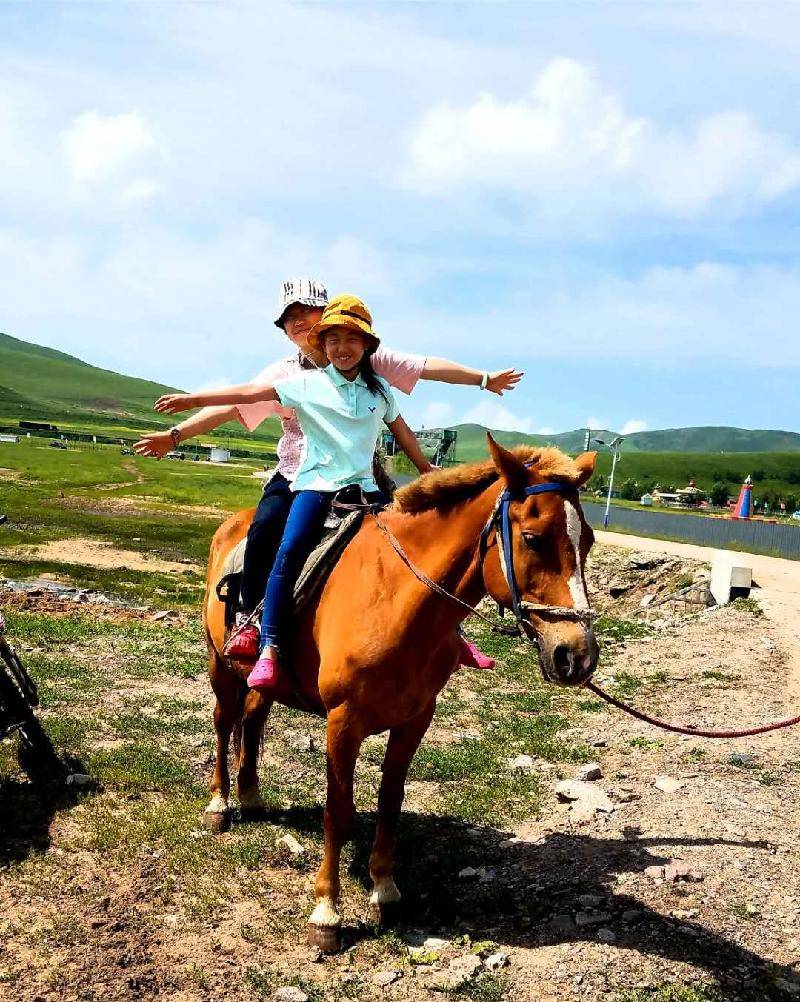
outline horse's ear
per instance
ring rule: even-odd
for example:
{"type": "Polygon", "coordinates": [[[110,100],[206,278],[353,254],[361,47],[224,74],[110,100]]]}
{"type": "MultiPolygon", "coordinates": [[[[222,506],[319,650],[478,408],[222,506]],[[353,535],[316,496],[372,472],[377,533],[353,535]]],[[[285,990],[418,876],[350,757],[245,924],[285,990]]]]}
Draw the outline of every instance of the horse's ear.
{"type": "Polygon", "coordinates": [[[590,479],[594,472],[597,458],[597,451],[585,452],[576,457],[575,464],[578,469],[580,474],[575,484],[576,487],[580,488],[590,479]]]}
{"type": "Polygon", "coordinates": [[[515,488],[527,484],[529,476],[525,466],[515,455],[498,444],[487,431],[487,441],[490,455],[496,469],[505,480],[509,488],[515,488]]]}

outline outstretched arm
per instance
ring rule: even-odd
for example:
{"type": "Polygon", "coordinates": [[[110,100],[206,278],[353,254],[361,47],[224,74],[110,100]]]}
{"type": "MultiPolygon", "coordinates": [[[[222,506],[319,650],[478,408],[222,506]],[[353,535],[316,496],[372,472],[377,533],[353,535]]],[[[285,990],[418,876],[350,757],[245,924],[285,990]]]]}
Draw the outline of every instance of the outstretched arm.
{"type": "Polygon", "coordinates": [[[172,431],[162,431],[145,434],[132,448],[139,455],[162,458],[179,444],[197,435],[203,434],[231,420],[237,419],[238,412],[235,406],[205,407],[198,413],[175,425],[177,435],[173,436],[172,431]]]}
{"type": "Polygon", "coordinates": [[[270,385],[242,384],[221,389],[188,394],[168,394],[161,397],[156,401],[155,408],[160,413],[174,413],[199,407],[216,407],[220,405],[247,404],[265,401],[278,401],[279,397],[274,387],[270,385]]]}
{"type": "Polygon", "coordinates": [[[425,362],[425,366],[420,378],[428,380],[454,384],[482,386],[486,376],[486,389],[501,396],[504,392],[513,390],[525,374],[512,368],[489,373],[482,372],[443,358],[433,357],[428,357],[425,362]]]}
{"type": "Polygon", "coordinates": [[[395,420],[386,423],[394,436],[397,443],[421,474],[428,473],[435,469],[423,454],[418,442],[412,431],[403,418],[399,415],[395,420]]]}

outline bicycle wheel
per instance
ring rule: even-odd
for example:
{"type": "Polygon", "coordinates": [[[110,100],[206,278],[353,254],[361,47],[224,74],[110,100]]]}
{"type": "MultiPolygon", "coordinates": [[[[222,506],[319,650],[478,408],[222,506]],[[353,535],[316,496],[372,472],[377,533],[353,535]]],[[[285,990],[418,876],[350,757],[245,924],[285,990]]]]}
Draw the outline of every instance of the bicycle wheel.
{"type": "Polygon", "coordinates": [[[38,692],[35,683],[22,664],[16,652],[4,639],[0,638],[0,655],[7,665],[13,679],[16,683],[26,701],[34,707],[39,705],[38,692]]]}
{"type": "Polygon", "coordinates": [[[0,722],[3,734],[17,732],[19,736],[18,757],[20,765],[33,781],[44,784],[61,783],[65,777],[66,769],[28,701],[23,695],[16,681],[16,671],[13,676],[5,655],[0,663],[0,722]]]}

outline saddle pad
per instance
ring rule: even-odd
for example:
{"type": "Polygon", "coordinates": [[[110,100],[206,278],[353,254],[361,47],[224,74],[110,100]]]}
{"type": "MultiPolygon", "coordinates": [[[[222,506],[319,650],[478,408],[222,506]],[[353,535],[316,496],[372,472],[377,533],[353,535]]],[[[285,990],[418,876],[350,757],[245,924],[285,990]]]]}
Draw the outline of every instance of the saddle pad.
{"type": "MultiPolygon", "coordinates": [[[[314,595],[326,578],[350,541],[360,527],[364,515],[364,511],[353,511],[337,522],[337,527],[333,529],[326,528],[322,541],[316,546],[307,559],[295,585],[294,592],[295,611],[299,611],[314,595]]],[[[247,540],[245,536],[228,555],[221,570],[220,581],[232,575],[241,575],[245,549],[247,540]]]]}

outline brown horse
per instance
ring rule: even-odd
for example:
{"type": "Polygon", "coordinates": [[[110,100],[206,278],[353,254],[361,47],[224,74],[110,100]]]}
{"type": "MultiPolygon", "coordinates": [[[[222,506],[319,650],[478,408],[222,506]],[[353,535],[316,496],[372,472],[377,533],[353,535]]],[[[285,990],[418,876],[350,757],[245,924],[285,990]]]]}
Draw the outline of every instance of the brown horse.
{"type": "MultiPolygon", "coordinates": [[[[300,699],[284,678],[270,697],[244,687],[245,668],[238,669],[221,656],[224,639],[224,611],[214,589],[226,553],[245,536],[253,511],[233,515],[218,529],[211,546],[204,614],[216,708],[217,755],[206,818],[210,828],[222,824],[229,810],[228,742],[233,731],[241,729],[237,784],[242,810],[262,807],[257,780],[257,762],[263,725],[273,701],[314,711],[327,717],[327,799],[324,816],[324,856],[315,883],[316,906],[310,917],[310,939],[328,951],[337,948],[339,937],[340,853],[354,817],[353,776],[360,747],[367,736],[389,730],[378,802],[378,825],[369,865],[373,886],[371,901],[380,911],[401,898],[394,881],[394,841],[408,767],[431,721],[437,697],[458,663],[457,626],[468,614],[462,606],[430,589],[411,572],[369,515],[345,551],[316,599],[303,610],[295,623],[291,666],[300,699]]],[[[513,606],[507,576],[509,557],[521,600],[526,634],[536,640],[544,678],[557,684],[578,685],[587,680],[596,666],[598,650],[589,622],[583,564],[594,537],[579,506],[578,489],[594,472],[595,453],[586,453],[573,460],[555,449],[503,449],[489,437],[491,460],[426,475],[398,492],[394,506],[380,516],[416,568],[472,607],[487,593],[508,608],[513,606]],[[511,494],[506,531],[509,547],[503,560],[495,517],[503,490],[511,494]],[[545,484],[546,493],[529,494],[532,486],[545,484]]]]}

